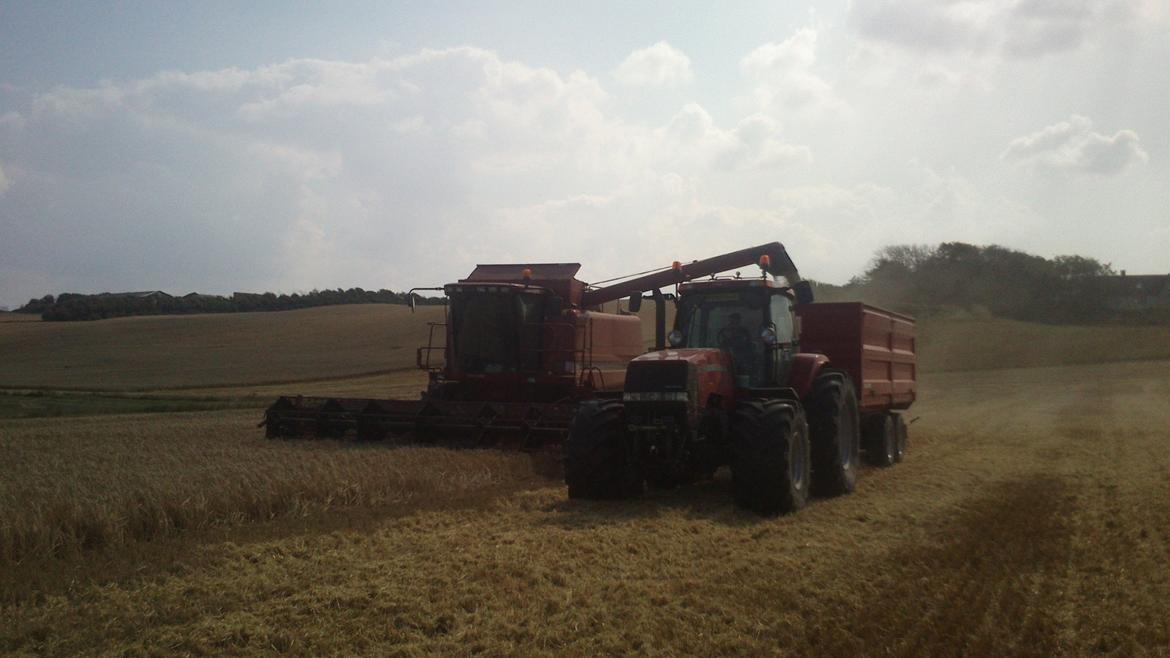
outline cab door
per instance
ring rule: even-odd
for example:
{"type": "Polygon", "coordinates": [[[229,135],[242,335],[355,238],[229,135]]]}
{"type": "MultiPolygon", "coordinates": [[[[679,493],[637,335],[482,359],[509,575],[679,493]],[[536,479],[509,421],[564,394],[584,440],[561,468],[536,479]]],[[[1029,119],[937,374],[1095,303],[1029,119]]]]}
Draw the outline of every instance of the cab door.
{"type": "Polygon", "coordinates": [[[792,306],[792,300],[785,294],[777,292],[770,295],[768,310],[768,316],[776,338],[775,343],[769,349],[770,356],[768,360],[770,368],[769,379],[771,384],[775,386],[785,386],[788,382],[797,348],[794,327],[794,314],[792,306]]]}

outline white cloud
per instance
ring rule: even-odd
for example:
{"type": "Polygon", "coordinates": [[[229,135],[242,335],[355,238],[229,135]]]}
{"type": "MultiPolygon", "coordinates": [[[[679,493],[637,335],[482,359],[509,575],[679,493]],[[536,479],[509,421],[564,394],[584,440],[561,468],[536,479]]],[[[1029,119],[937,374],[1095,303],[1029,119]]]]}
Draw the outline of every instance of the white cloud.
{"type": "Polygon", "coordinates": [[[757,48],[741,60],[741,66],[752,75],[763,78],[786,73],[812,66],[816,61],[816,47],[817,31],[807,27],[799,30],[791,37],[780,43],[767,43],[757,48]]]}
{"type": "MultiPolygon", "coordinates": [[[[1,179],[0,302],[11,303],[50,292],[145,288],[222,292],[363,285],[398,288],[449,281],[479,262],[529,259],[582,261],[586,278],[602,278],[674,259],[698,258],[763,240],[782,239],[807,275],[840,282],[859,272],[875,249],[892,242],[993,241],[1028,249],[1086,231],[1071,230],[1112,204],[1131,230],[1118,231],[1113,252],[1096,251],[1101,240],[1060,242],[1062,250],[1117,261],[1116,254],[1141,252],[1159,209],[1165,206],[1165,142],[1156,132],[1166,94],[1151,66],[1119,63],[1164,61],[1165,45],[1145,40],[1131,53],[1087,52],[1035,62],[965,56],[979,47],[971,42],[941,58],[874,39],[850,42],[834,21],[778,33],[789,37],[740,52],[739,73],[687,89],[694,101],[657,115],[674,94],[653,98],[610,77],[510,60],[482,48],[425,49],[405,56],[354,61],[295,59],[249,69],[158,73],[145,78],[0,96],[1,179]],[[1097,135],[1086,120],[1075,118],[1018,139],[1003,126],[1040,125],[1104,98],[1126,98],[1126,130],[1097,135]],[[1030,168],[1117,174],[1081,196],[1042,177],[1022,176],[1004,161],[1030,168]],[[1160,166],[1124,169],[1148,156],[1160,166]],[[127,243],[144,245],[127,256],[127,243]]],[[[644,84],[679,83],[693,77],[674,55],[642,70],[644,84]]],[[[976,15],[987,3],[961,1],[973,15],[947,18],[977,26],[1002,14],[976,15]]]]}
{"type": "MultiPolygon", "coordinates": [[[[452,262],[421,257],[438,245],[486,259],[542,256],[551,237],[571,234],[577,216],[609,198],[632,210],[581,231],[600,239],[594,251],[567,241],[557,259],[605,250],[602,242],[631,223],[659,212],[670,192],[722,173],[766,170],[811,159],[809,147],[787,143],[774,119],[754,115],[720,128],[699,105],[687,106],[666,127],[631,125],[614,114],[609,95],[595,78],[580,72],[563,73],[500,58],[486,49],[425,50],[406,57],[349,62],[294,60],[254,69],[163,74],[94,88],[57,88],[29,101],[28,140],[16,142],[21,161],[37,172],[37,185],[22,185],[23,202],[36,209],[39,219],[14,225],[11,244],[21,244],[23,253],[0,251],[0,261],[30,266],[62,251],[78,254],[62,266],[61,279],[73,287],[121,288],[149,283],[142,280],[142,271],[166,272],[150,281],[150,287],[228,291],[360,284],[398,287],[450,279],[452,262]],[[505,240],[483,228],[497,221],[503,209],[542,207],[548,219],[537,222],[532,213],[519,214],[541,229],[517,231],[505,240]],[[134,259],[109,258],[127,240],[155,245],[134,259]]],[[[695,211],[690,202],[673,206],[673,218],[695,211]]]]}
{"type": "Polygon", "coordinates": [[[753,114],[739,121],[735,127],[729,130],[718,127],[706,110],[697,104],[691,103],[685,106],[663,127],[655,131],[655,140],[651,148],[656,170],[682,172],[762,170],[810,162],[813,154],[808,146],[788,143],[782,139],[778,122],[763,114],[753,114]]]}
{"type": "Polygon", "coordinates": [[[949,2],[936,2],[932,0],[853,0],[849,7],[849,24],[863,36],[914,50],[948,53],[985,53],[1030,58],[1077,49],[1094,34],[1120,27],[1140,25],[1149,13],[1129,0],[964,0],[949,2]]]}
{"type": "Polygon", "coordinates": [[[1101,175],[1115,175],[1131,164],[1148,161],[1148,155],[1142,147],[1137,134],[1131,130],[1120,130],[1109,136],[1092,131],[1092,121],[1086,117],[1075,115],[1068,120],[1056,123],[1031,134],[1014,139],[1002,155],[1003,160],[1039,169],[1101,175]]]}
{"type": "Polygon", "coordinates": [[[23,116],[17,112],[7,112],[0,115],[0,128],[5,128],[18,129],[23,128],[26,122],[23,116]]]}
{"type": "Polygon", "coordinates": [[[687,55],[664,41],[660,41],[652,46],[632,52],[614,71],[614,78],[621,84],[635,86],[651,86],[656,87],[680,85],[691,81],[693,77],[690,60],[687,55]]]}
{"type": "Polygon", "coordinates": [[[756,85],[752,93],[754,105],[762,111],[782,114],[791,111],[803,111],[811,113],[838,112],[844,109],[844,104],[837,98],[831,85],[815,71],[818,32],[807,27],[799,30],[792,36],[780,43],[771,42],[761,45],[741,60],[740,67],[756,85]]]}

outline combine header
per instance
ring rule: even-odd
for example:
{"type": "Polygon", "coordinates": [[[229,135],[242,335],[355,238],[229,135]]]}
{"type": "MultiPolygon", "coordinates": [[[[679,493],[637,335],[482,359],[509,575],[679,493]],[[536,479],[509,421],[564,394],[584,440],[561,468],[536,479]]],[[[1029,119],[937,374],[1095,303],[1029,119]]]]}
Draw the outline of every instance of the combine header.
{"type": "Polygon", "coordinates": [[[417,366],[429,373],[428,387],[417,400],[284,396],[267,409],[263,423],[268,437],[342,437],[350,434],[367,441],[407,436],[419,442],[442,440],[446,445],[507,447],[529,450],[564,441],[580,401],[602,398],[620,399],[625,381],[627,363],[644,351],[640,320],[636,315],[600,312],[601,304],[629,296],[632,310],[638,310],[644,292],[651,291],[656,305],[656,349],[665,347],[665,286],[755,263],[763,257],[777,263],[791,263],[778,242],[683,265],[679,264],[602,287],[591,287],[576,278],[580,264],[493,264],[477,266],[469,277],[441,288],[447,299],[445,322],[432,324],[429,343],[417,350],[417,366]]]}

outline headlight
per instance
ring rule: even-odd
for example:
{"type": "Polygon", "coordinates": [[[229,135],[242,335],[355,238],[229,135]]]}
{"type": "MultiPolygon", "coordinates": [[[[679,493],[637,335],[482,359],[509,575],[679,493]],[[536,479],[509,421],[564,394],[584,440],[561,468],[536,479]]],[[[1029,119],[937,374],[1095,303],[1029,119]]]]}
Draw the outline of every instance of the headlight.
{"type": "Polygon", "coordinates": [[[679,347],[683,345],[684,340],[684,336],[682,332],[676,329],[668,333],[667,339],[671,347],[679,347]]]}

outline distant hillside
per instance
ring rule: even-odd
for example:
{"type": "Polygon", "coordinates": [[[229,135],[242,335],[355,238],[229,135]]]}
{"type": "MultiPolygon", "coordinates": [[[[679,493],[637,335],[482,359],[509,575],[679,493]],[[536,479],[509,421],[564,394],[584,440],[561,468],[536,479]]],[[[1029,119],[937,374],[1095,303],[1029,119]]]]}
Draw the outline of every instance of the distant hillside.
{"type": "Polygon", "coordinates": [[[414,368],[416,347],[427,343],[428,322],[443,322],[443,307],[420,307],[413,315],[407,306],[374,304],[323,307],[278,313],[251,313],[122,318],[93,322],[0,322],[0,386],[101,390],[143,390],[221,386],[341,377],[414,368]]]}
{"type": "MultiPolygon", "coordinates": [[[[413,370],[416,348],[427,343],[428,322],[443,322],[442,307],[421,307],[413,315],[407,307],[388,305],[350,305],[275,313],[255,313],[126,318],[89,323],[0,322],[0,387],[134,391],[176,388],[208,388],[355,377],[362,374],[413,370]]],[[[1058,326],[996,319],[924,318],[919,325],[920,368],[923,372],[1059,365],[1170,358],[1170,333],[1161,327],[1121,326],[1058,326]]],[[[649,349],[653,338],[652,312],[642,309],[643,331],[649,349]]]]}
{"type": "Polygon", "coordinates": [[[1059,326],[1000,319],[953,318],[928,318],[920,322],[919,363],[923,372],[983,370],[1006,368],[1023,368],[1170,359],[1170,331],[1160,326],[1130,326],[1108,325],[1084,326],[1059,326]]]}

